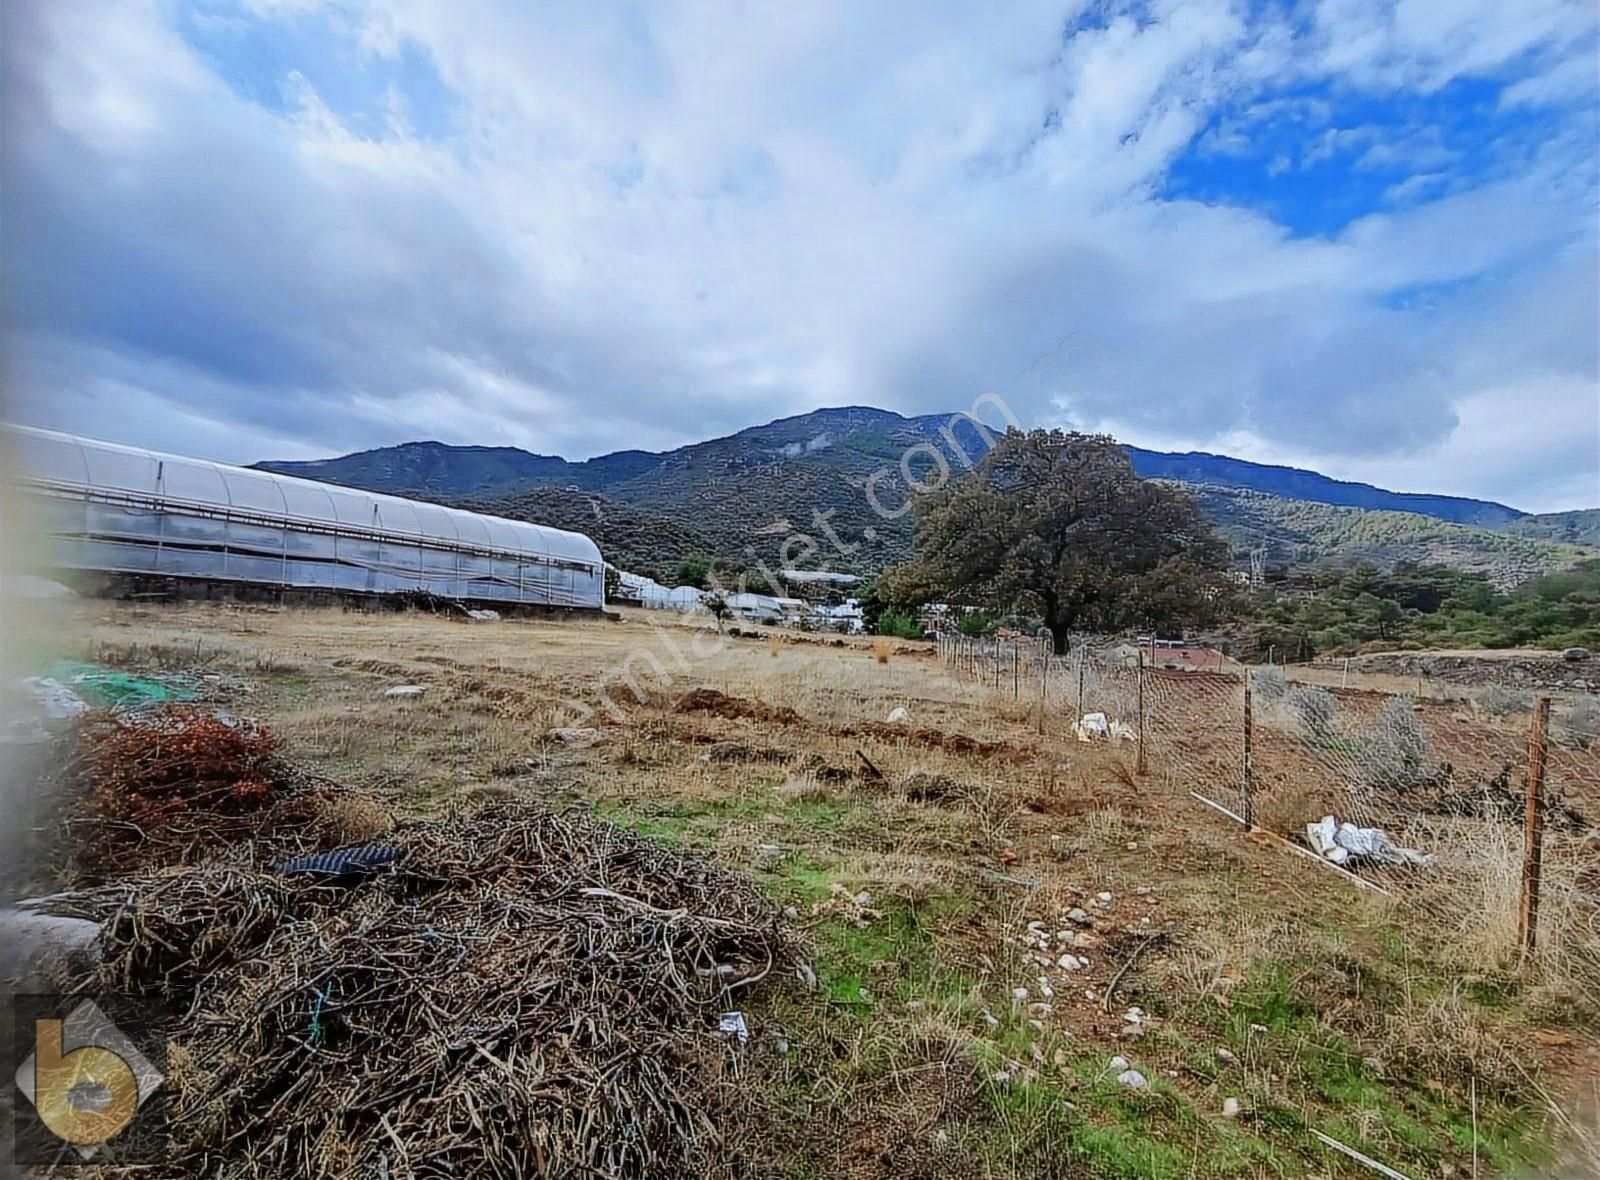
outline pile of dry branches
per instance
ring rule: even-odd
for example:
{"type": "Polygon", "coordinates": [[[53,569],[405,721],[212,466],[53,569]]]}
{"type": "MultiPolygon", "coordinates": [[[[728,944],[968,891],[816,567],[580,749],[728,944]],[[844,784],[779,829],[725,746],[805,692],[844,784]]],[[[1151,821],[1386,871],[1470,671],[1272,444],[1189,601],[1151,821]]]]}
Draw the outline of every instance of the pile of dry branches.
{"type": "Polygon", "coordinates": [[[72,821],[77,830],[76,857],[80,870],[91,877],[198,859],[222,847],[253,841],[269,833],[285,837],[269,853],[274,856],[314,842],[311,828],[319,809],[321,783],[278,756],[276,738],[266,729],[246,722],[226,720],[199,706],[171,705],[130,715],[97,712],[86,719],[66,770],[82,803],[72,821]]]}
{"type": "Polygon", "coordinates": [[[752,1174],[735,1129],[746,1102],[736,1077],[741,1049],[717,1036],[719,1012],[739,1007],[752,988],[792,974],[793,952],[773,910],[752,885],[586,815],[506,803],[438,822],[401,826],[388,840],[402,851],[396,868],[357,885],[339,887],[219,865],[154,871],[132,880],[106,921],[103,987],[164,997],[177,1017],[169,1048],[175,1172],[221,1177],[707,1176],[752,1174]]]}

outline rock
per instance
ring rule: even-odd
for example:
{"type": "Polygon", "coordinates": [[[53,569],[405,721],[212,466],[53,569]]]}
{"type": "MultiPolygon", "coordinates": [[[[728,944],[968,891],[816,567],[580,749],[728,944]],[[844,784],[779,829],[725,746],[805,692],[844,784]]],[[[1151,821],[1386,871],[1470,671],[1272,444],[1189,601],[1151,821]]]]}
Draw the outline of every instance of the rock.
{"type": "Polygon", "coordinates": [[[1226,1064],[1234,1064],[1238,1061],[1236,1056],[1230,1049],[1224,1048],[1217,1048],[1216,1055],[1218,1060],[1226,1064]]]}
{"type": "Polygon", "coordinates": [[[391,687],[385,690],[384,697],[391,698],[416,697],[427,691],[427,685],[405,684],[391,687]]]}
{"type": "Polygon", "coordinates": [[[99,961],[99,924],[88,920],[4,909],[0,914],[0,979],[16,992],[57,990],[71,978],[93,968],[99,961]]]}
{"type": "Polygon", "coordinates": [[[1562,655],[1563,660],[1571,662],[1577,662],[1590,658],[1591,652],[1585,647],[1577,646],[1568,648],[1563,650],[1562,655]]]}
{"type": "Polygon", "coordinates": [[[1095,900],[1101,904],[1110,904],[1113,899],[1112,893],[1108,891],[1102,891],[1096,894],[1095,900]]]}
{"type": "Polygon", "coordinates": [[[1230,1096],[1225,1099],[1222,1106],[1222,1113],[1223,1117],[1231,1119],[1239,1117],[1241,1106],[1239,1100],[1235,1097],[1230,1096]]]}
{"type": "Polygon", "coordinates": [[[1128,1069],[1131,1063],[1124,1056],[1118,1055],[1112,1057],[1108,1063],[1108,1069],[1115,1071],[1119,1071],[1128,1069]]]}
{"type": "Polygon", "coordinates": [[[887,722],[891,724],[909,724],[911,720],[910,712],[903,706],[897,706],[887,715],[887,722]]]}
{"type": "Polygon", "coordinates": [[[853,899],[855,904],[860,907],[865,908],[871,905],[872,899],[870,892],[864,890],[857,893],[853,899]]]}
{"type": "Polygon", "coordinates": [[[1085,910],[1075,907],[1067,912],[1066,917],[1071,921],[1080,925],[1088,925],[1092,920],[1085,910]]]}
{"type": "Polygon", "coordinates": [[[1144,1074],[1135,1069],[1126,1069],[1117,1075],[1117,1083],[1123,1087],[1135,1090],[1143,1090],[1148,1088],[1149,1084],[1144,1074]]]}

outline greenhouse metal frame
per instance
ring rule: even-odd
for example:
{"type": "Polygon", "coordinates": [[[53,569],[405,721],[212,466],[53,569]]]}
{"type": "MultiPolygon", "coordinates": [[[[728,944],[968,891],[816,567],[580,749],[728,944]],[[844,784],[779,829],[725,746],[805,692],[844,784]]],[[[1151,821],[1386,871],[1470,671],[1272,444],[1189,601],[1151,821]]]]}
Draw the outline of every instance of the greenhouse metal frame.
{"type": "Polygon", "coordinates": [[[54,431],[4,425],[4,478],[22,495],[24,560],[52,569],[367,595],[426,594],[469,602],[600,610],[604,595],[603,561],[597,545],[584,534],[389,495],[94,440],[54,431]]]}

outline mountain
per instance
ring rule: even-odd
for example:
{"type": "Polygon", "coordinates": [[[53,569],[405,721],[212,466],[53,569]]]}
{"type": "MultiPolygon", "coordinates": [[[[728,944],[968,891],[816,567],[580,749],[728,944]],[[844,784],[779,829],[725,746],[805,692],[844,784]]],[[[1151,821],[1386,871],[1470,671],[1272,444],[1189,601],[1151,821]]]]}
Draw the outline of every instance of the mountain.
{"type": "Polygon", "coordinates": [[[1342,507],[1414,513],[1456,523],[1496,527],[1518,520],[1527,514],[1499,503],[1459,497],[1390,491],[1367,484],[1337,480],[1309,470],[1258,463],[1203,452],[1165,453],[1126,446],[1137,472],[1144,477],[1258,492],[1285,498],[1342,507]]]}
{"type": "MultiPolygon", "coordinates": [[[[869,574],[906,557],[912,550],[912,527],[901,463],[908,454],[914,479],[937,482],[938,462],[957,475],[983,454],[984,434],[968,419],[951,415],[908,416],[860,406],[813,411],[665,452],[623,451],[576,463],[507,447],[456,447],[434,442],[411,443],[314,462],[262,462],[260,468],[385,492],[453,502],[589,532],[608,553],[662,575],[691,551],[738,564],[782,564],[786,538],[805,533],[822,551],[808,556],[802,541],[788,556],[795,564],[869,574]]],[[[1574,561],[1588,552],[1571,544],[1600,533],[1600,511],[1535,517],[1491,501],[1395,492],[1305,471],[1201,453],[1171,454],[1128,447],[1139,474],[1189,485],[1239,551],[1265,548],[1276,558],[1299,561],[1361,556],[1387,565],[1398,559],[1442,560],[1515,580],[1574,561]]]]}
{"type": "Polygon", "coordinates": [[[645,451],[624,451],[577,463],[512,447],[454,446],[434,441],[423,441],[364,451],[325,460],[264,462],[254,465],[265,470],[370,490],[423,498],[443,498],[502,493],[510,489],[546,485],[597,488],[642,473],[658,462],[661,456],[645,451]]]}
{"type": "Polygon", "coordinates": [[[1500,586],[1510,586],[1592,555],[1593,550],[1501,529],[1458,524],[1413,512],[1362,509],[1297,500],[1238,488],[1196,485],[1190,488],[1224,537],[1239,551],[1264,550],[1269,562],[1307,564],[1331,557],[1363,560],[1385,568],[1399,561],[1444,565],[1484,574],[1500,586]]]}
{"type": "Polygon", "coordinates": [[[1506,526],[1506,531],[1517,535],[1574,544],[1600,546],[1600,508],[1594,508],[1523,516],[1506,526]]]}

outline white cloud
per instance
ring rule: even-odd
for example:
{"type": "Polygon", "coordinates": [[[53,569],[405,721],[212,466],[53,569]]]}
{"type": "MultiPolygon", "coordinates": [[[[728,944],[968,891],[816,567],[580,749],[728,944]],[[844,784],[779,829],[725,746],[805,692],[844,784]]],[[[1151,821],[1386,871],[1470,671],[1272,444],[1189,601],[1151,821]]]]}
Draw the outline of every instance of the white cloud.
{"type": "MultiPolygon", "coordinates": [[[[1494,494],[1556,503],[1594,456],[1562,448],[1548,471],[1466,446],[1486,406],[1547,388],[1562,407],[1595,388],[1592,328],[1570,312],[1594,304],[1593,164],[1582,125],[1554,138],[1536,159],[1463,191],[1426,137],[1387,148],[1417,173],[1390,188],[1396,202],[1325,238],[1295,237],[1265,213],[1158,197],[1166,168],[1223,109],[1246,112],[1212,134],[1215,152],[1240,151],[1269,117],[1303,126],[1305,143],[1333,125],[1346,87],[1436,89],[1458,74],[1503,71],[1529,55],[1554,90],[1589,30],[1579,4],[1537,3],[1522,20],[1448,4],[1321,4],[1309,29],[1252,19],[1242,2],[1164,3],[1078,23],[1084,4],[1029,4],[1000,15],[962,5],[554,9],[481,0],[348,3],[328,26],[375,66],[411,52],[432,64],[460,111],[449,136],[419,137],[418,96],[386,90],[376,123],[358,125],[301,70],[280,78],[287,111],[256,105],[183,41],[164,6],[31,5],[6,28],[8,381],[27,417],[233,459],[348,449],[428,436],[582,455],[627,446],[666,446],[824,404],[874,403],[914,412],[964,407],[982,389],[1010,389],[1024,415],[1116,423],[1133,435],[1213,448],[1227,439],[1418,488],[1494,494]],[[1091,378],[1012,386],[1030,361],[1073,332],[1092,337],[1105,361],[1091,378]],[[1327,94],[1279,96],[1280,84],[1311,80],[1327,94]],[[1515,336],[1480,330],[1516,321],[1515,336]]],[[[317,14],[295,0],[292,21],[317,14]]]]}

